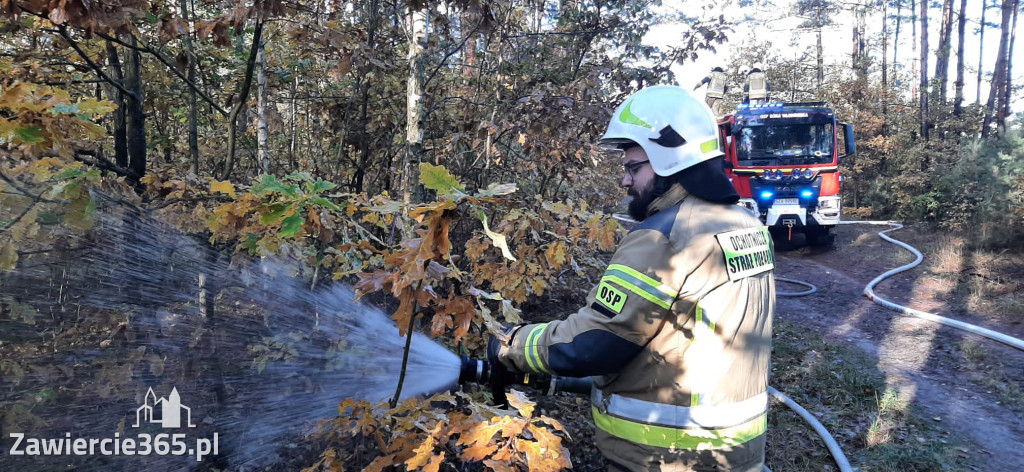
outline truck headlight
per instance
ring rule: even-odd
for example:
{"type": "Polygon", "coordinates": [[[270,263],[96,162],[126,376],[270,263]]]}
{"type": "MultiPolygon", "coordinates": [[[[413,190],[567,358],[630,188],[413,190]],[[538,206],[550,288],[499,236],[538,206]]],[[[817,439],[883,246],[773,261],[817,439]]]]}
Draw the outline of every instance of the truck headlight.
{"type": "Polygon", "coordinates": [[[834,198],[819,198],[819,202],[818,206],[822,209],[838,209],[840,206],[840,199],[832,197],[834,198]]]}

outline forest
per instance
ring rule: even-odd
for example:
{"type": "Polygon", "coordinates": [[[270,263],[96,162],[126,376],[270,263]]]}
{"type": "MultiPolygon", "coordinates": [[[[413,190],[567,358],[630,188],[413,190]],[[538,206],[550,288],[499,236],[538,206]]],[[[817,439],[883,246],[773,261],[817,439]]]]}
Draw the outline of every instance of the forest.
{"type": "MultiPolygon", "coordinates": [[[[315,429],[296,398],[265,421],[292,427],[286,440],[252,434],[277,453],[251,454],[244,438],[222,446],[222,457],[197,463],[167,459],[166,470],[521,470],[604,469],[585,433],[589,412],[572,396],[538,400],[537,391],[511,391],[507,410],[486,389],[399,400],[408,370],[411,384],[417,365],[406,358],[416,332],[459,354],[481,357],[489,334],[523,319],[550,319],[575,310],[626,230],[611,214],[622,211],[621,162],[596,146],[616,105],[638,89],[663,83],[692,88],[709,72],[692,67],[698,58],[731,50],[731,60],[723,65],[732,84],[742,84],[752,62],[763,63],[776,100],[826,103],[856,129],[857,153],[841,161],[844,219],[898,220],[963,242],[964,248],[1018,257],[1024,240],[1024,135],[1019,110],[1022,83],[1013,68],[1018,0],[971,0],[940,0],[794,0],[777,5],[767,0],[450,0],[287,0],[0,0],[0,403],[6,463],[11,431],[58,438],[66,431],[124,431],[126,418],[153,385],[163,397],[174,384],[187,404],[209,412],[197,427],[207,437],[258,395],[322,394],[337,371],[357,372],[369,354],[351,347],[352,320],[333,325],[320,313],[360,301],[384,309],[395,327],[398,387],[389,379],[388,401],[336,398],[315,429]],[[736,30],[762,20],[727,13],[757,6],[798,22],[791,32],[813,40],[813,47],[795,50],[777,38],[737,38],[736,30]],[[661,25],[672,25],[671,45],[652,45],[647,35],[661,25]],[[268,375],[288,376],[289,387],[255,388],[268,375]],[[830,39],[838,25],[852,29],[852,45],[830,39]],[[344,283],[355,292],[320,294],[344,283]]],[[[921,427],[900,413],[845,439],[862,470],[966,470],[958,451],[915,455],[921,427]]],[[[854,385],[832,386],[849,403],[883,416],[886,387],[858,377],[854,385]]],[[[824,470],[825,453],[798,458],[769,439],[772,470],[824,470]]],[[[1003,312],[1024,320],[1024,299],[1017,283],[1003,312]]],[[[77,456],[64,461],[85,470],[106,470],[116,464],[77,456]]],[[[53,462],[16,457],[19,470],[52,470],[53,462]]],[[[743,101],[742,86],[727,90],[726,111],[743,101]]],[[[782,354],[802,347],[781,344],[782,354]]]]}

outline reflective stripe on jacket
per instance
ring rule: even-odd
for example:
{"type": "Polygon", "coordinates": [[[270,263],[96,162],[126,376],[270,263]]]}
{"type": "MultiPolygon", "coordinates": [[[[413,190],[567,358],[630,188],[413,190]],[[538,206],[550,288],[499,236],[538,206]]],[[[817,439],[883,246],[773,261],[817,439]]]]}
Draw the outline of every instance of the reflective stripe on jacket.
{"type": "Polygon", "coordinates": [[[771,329],[775,298],[770,243],[758,220],[740,206],[710,203],[688,195],[678,184],[652,204],[653,214],[624,238],[600,281],[591,291],[583,308],[563,320],[524,326],[498,355],[504,363],[521,371],[577,377],[594,376],[593,413],[598,430],[597,441],[602,453],[617,465],[632,470],[708,470],[759,471],[763,462],[771,329]]]}

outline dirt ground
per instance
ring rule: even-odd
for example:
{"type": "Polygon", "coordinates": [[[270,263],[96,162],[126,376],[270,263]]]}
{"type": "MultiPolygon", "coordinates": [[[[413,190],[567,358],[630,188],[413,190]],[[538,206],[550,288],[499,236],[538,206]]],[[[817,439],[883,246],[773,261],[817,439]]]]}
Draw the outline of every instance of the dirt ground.
{"type": "MultiPolygon", "coordinates": [[[[778,244],[776,276],[809,281],[818,286],[818,293],[802,297],[778,297],[777,318],[816,331],[830,341],[859,349],[877,361],[877,369],[884,374],[888,388],[895,389],[903,403],[916,407],[958,440],[972,445],[966,452],[971,467],[980,471],[1024,471],[1024,405],[1019,388],[1024,382],[1024,352],[983,337],[896,312],[868,300],[862,293],[866,284],[880,274],[914,260],[910,253],[876,236],[885,226],[841,225],[835,247],[827,250],[812,249],[796,244],[778,244]]],[[[989,328],[1019,338],[1024,338],[1024,316],[1005,300],[1019,300],[1024,259],[1015,251],[980,256],[969,250],[934,246],[936,236],[923,229],[909,228],[888,233],[895,239],[933,249],[920,266],[885,280],[875,288],[876,295],[905,306],[989,328]],[[987,292],[970,281],[979,276],[1006,282],[987,292]],[[977,309],[1000,307],[1007,309],[985,312],[977,309]],[[960,261],[947,257],[951,252],[959,255],[960,261]]],[[[800,291],[798,286],[779,283],[779,290],[800,291]]],[[[963,242],[946,238],[945,243],[955,245],[963,242]]]]}

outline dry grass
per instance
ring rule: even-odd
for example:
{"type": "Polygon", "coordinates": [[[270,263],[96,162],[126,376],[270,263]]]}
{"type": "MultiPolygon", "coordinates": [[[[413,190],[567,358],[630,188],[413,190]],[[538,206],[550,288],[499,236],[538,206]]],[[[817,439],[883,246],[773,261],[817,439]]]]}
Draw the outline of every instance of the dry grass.
{"type": "MultiPolygon", "coordinates": [[[[829,342],[809,331],[785,322],[778,322],[773,341],[772,385],[814,414],[834,437],[852,464],[863,472],[894,471],[966,471],[970,469],[957,452],[959,444],[912,407],[893,390],[885,387],[885,380],[872,358],[829,342]]],[[[767,463],[771,469],[792,472],[817,472],[835,469],[835,463],[818,435],[795,414],[773,401],[769,419],[767,463]]]]}
{"type": "Polygon", "coordinates": [[[870,448],[893,442],[897,439],[898,432],[905,420],[905,413],[908,408],[907,404],[899,399],[897,391],[889,388],[880,396],[876,395],[878,414],[865,436],[865,443],[870,448]]]}

